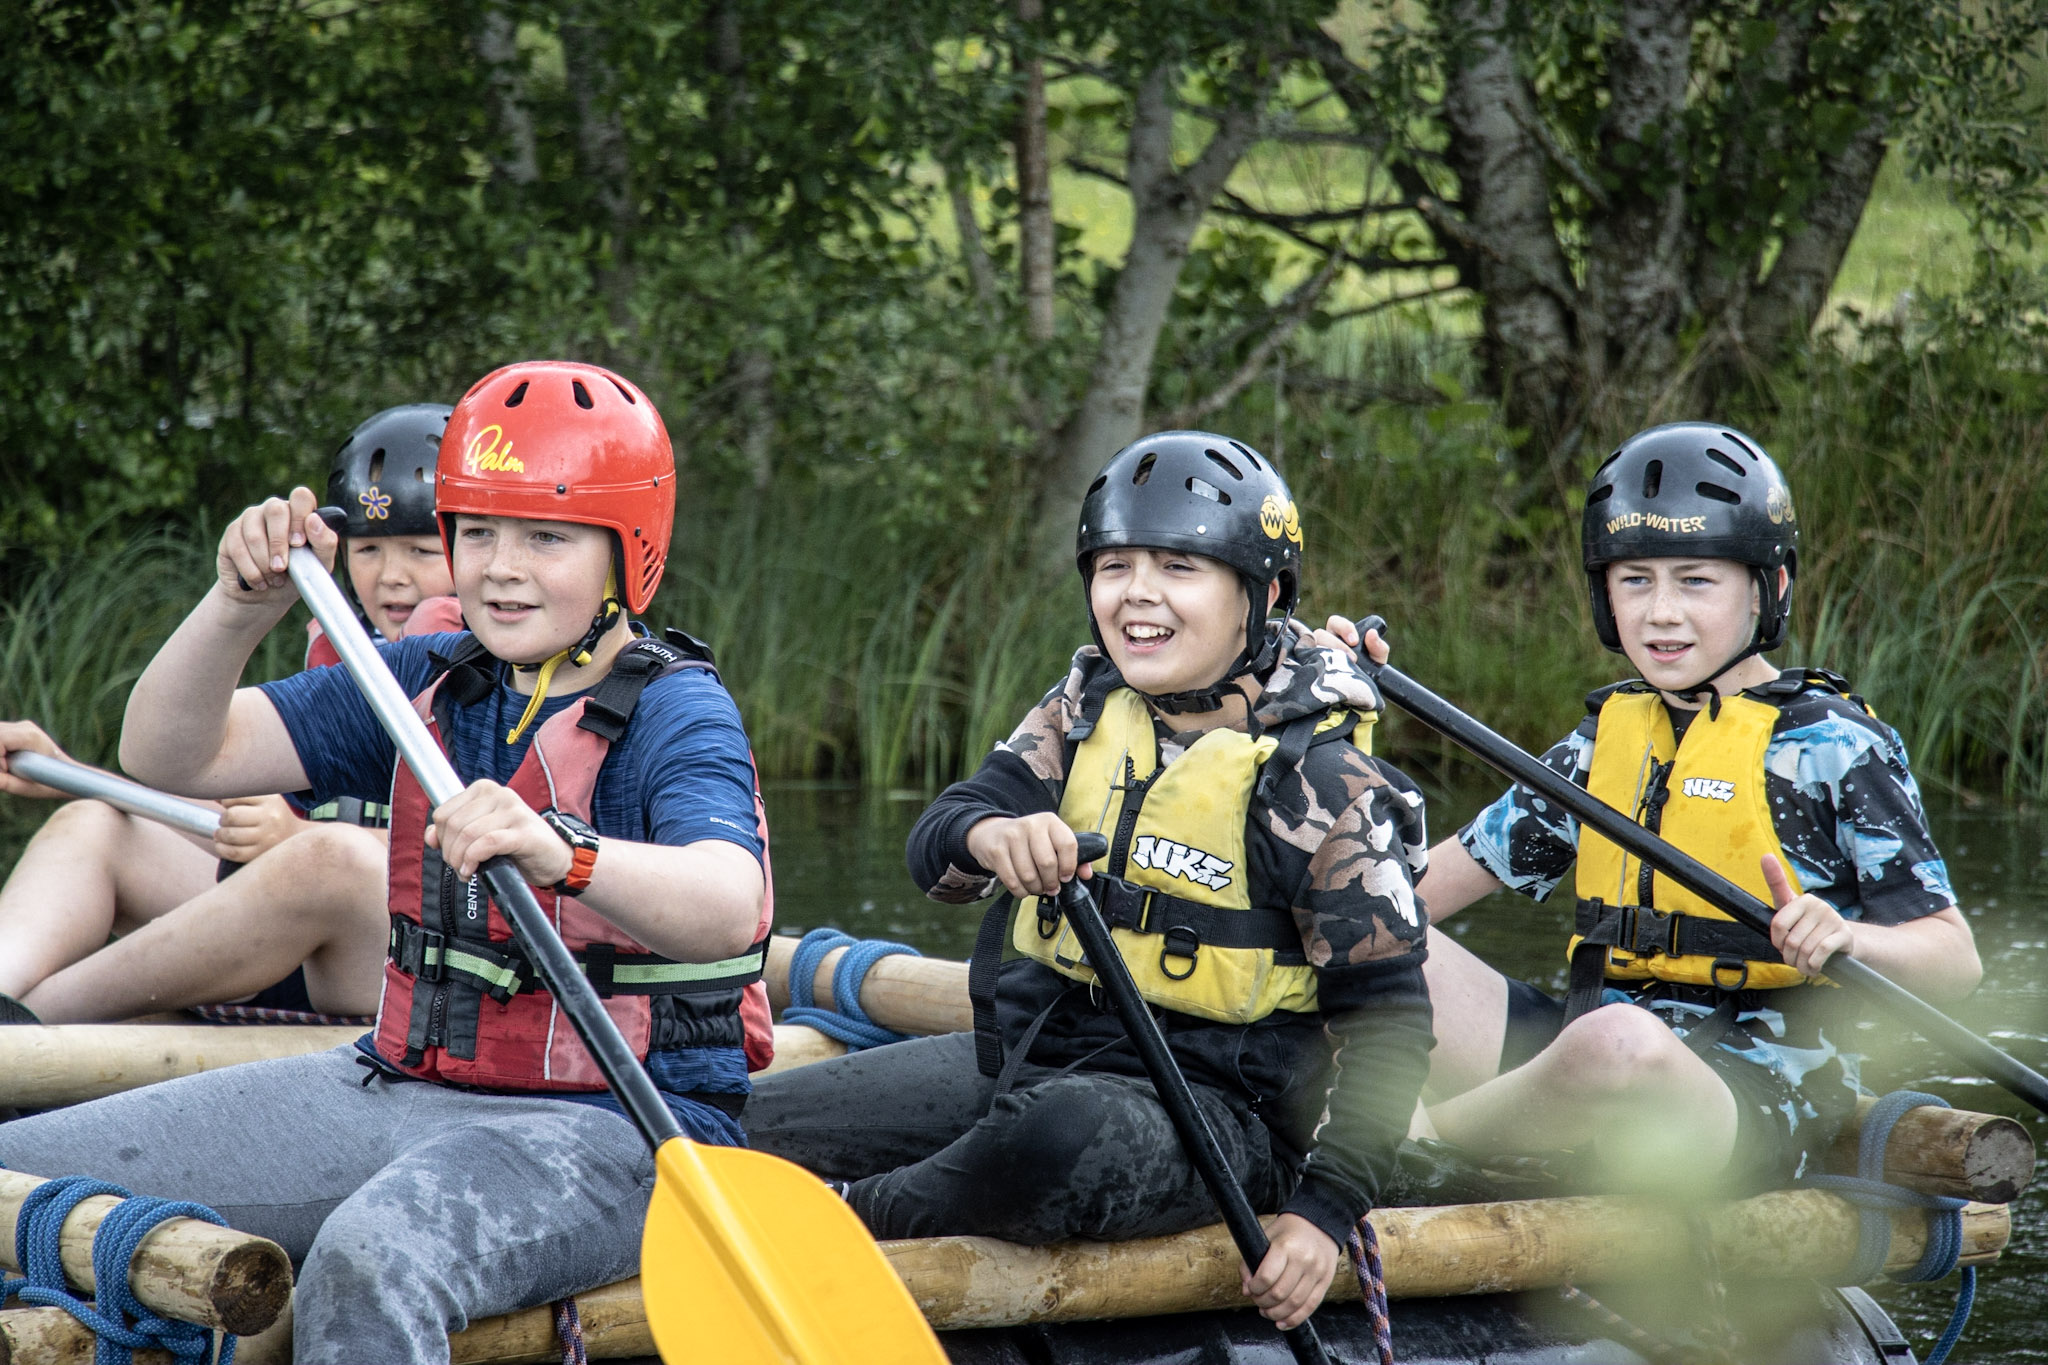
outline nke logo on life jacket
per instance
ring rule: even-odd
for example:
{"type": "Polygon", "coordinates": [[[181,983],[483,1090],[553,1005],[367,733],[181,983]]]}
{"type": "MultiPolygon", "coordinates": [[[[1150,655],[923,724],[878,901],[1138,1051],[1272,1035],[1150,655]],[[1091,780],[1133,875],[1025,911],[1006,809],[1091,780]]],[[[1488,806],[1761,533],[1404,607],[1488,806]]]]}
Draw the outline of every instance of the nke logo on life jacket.
{"type": "Polygon", "coordinates": [[[1157,871],[1169,877],[1180,877],[1213,890],[1221,890],[1228,885],[1233,864],[1201,850],[1151,835],[1142,835],[1134,841],[1130,861],[1139,867],[1157,871]]]}
{"type": "Polygon", "coordinates": [[[472,438],[463,456],[464,473],[473,475],[483,471],[524,472],[524,463],[512,454],[512,442],[506,441],[500,445],[503,435],[502,428],[494,423],[475,434],[472,438]]]}
{"type": "Polygon", "coordinates": [[[1735,790],[1733,782],[1701,777],[1690,777],[1683,780],[1682,789],[1685,796],[1716,800],[1724,803],[1732,800],[1735,790]]]}

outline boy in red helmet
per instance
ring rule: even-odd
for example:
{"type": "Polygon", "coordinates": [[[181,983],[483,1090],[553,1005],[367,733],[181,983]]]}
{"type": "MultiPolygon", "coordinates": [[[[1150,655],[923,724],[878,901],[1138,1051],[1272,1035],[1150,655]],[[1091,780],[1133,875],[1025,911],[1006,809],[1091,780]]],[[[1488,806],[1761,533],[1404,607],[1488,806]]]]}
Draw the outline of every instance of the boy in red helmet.
{"type": "Polygon", "coordinates": [[[474,875],[487,858],[509,856],[532,885],[690,1138],[738,1145],[749,1058],[766,1061],[767,1013],[758,979],[769,913],[764,828],[740,717],[700,646],[637,636],[625,611],[644,609],[662,573],[673,510],[673,458],[661,419],[638,389],[598,367],[541,361],[494,371],[463,397],[440,448],[435,489],[457,591],[472,632],[402,641],[382,651],[469,786],[433,811],[350,680],[328,669],[252,690],[234,687],[244,660],[295,598],[284,565],[294,544],[330,557],[336,543],[305,488],[246,511],[222,538],[218,582],[151,664],[129,700],[123,764],[150,783],[204,796],[253,787],[391,800],[391,951],[376,1031],[348,1049],[198,1076],[0,1127],[0,1162],[17,1169],[87,1172],[143,1192],[205,1202],[304,1261],[295,1296],[294,1359],[305,1362],[447,1361],[447,1333],[476,1318],[562,1298],[634,1272],[653,1162],[474,875]]]}

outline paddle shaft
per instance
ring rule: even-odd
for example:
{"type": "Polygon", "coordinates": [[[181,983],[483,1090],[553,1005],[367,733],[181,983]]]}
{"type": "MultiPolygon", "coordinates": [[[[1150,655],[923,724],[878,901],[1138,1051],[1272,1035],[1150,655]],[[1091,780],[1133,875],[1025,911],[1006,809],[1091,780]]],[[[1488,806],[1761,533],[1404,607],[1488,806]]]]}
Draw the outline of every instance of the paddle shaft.
{"type": "Polygon", "coordinates": [[[127,813],[144,817],[195,836],[211,839],[220,825],[220,815],[214,810],[72,761],[27,750],[16,750],[6,757],[10,772],[77,797],[96,799],[127,813]]]}
{"type": "MultiPolygon", "coordinates": [[[[1754,895],[1641,826],[1390,665],[1370,666],[1383,695],[1499,772],[1567,810],[1588,827],[1749,928],[1768,936],[1775,911],[1754,895]]],[[[1825,967],[1827,978],[1860,994],[2038,1110],[2048,1114],[2048,1079],[1861,961],[1838,952],[1825,967]]]]}
{"type": "MultiPolygon", "coordinates": [[[[652,1149],[681,1134],[680,1126],[603,1006],[597,994],[539,906],[533,891],[510,859],[502,856],[485,861],[480,870],[493,898],[511,922],[522,947],[592,1055],[614,1094],[652,1149]]],[[[309,547],[292,550],[288,573],[432,805],[437,808],[464,790],[464,785],[364,631],[330,575],[309,547]]]]}
{"type": "MultiPolygon", "coordinates": [[[[1228,1163],[1158,1025],[1144,1001],[1091,895],[1078,877],[1060,889],[1060,906],[1143,1064],[1189,1158],[1209,1190],[1246,1265],[1256,1269],[1264,1261],[1270,1245],[1265,1232],[1228,1163]]],[[[1331,1361],[1312,1324],[1306,1321],[1282,1334],[1299,1365],[1331,1365],[1331,1361]]],[[[1107,841],[1099,833],[1079,833],[1079,861],[1092,864],[1108,855],[1107,841]]]]}

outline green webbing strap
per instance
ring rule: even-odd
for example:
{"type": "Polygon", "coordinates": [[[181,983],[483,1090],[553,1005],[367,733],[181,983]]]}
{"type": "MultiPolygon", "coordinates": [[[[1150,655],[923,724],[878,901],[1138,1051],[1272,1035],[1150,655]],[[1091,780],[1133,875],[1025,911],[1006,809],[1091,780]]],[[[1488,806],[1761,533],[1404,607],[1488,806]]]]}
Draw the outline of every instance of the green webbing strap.
{"type": "MultiPolygon", "coordinates": [[[[762,978],[767,960],[768,940],[764,937],[744,954],[711,963],[680,963],[652,954],[620,954],[613,945],[593,944],[572,954],[600,995],[663,995],[738,990],[762,978]]],[[[528,959],[511,942],[493,943],[470,939],[451,940],[401,917],[393,917],[388,955],[400,971],[431,982],[453,977],[470,981],[501,1002],[520,992],[542,989],[528,959]]]]}
{"type": "Polygon", "coordinates": [[[305,818],[313,821],[336,822],[372,828],[389,827],[392,808],[386,804],[366,802],[354,797],[343,797],[327,802],[306,812],[305,818]]]}

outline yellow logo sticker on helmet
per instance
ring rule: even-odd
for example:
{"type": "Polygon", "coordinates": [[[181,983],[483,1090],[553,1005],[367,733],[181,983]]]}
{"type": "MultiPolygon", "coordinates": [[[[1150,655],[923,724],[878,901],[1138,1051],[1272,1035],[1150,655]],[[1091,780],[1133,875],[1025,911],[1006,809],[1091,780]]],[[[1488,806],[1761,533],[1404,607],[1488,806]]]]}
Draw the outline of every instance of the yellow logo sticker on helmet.
{"type": "Polygon", "coordinates": [[[499,425],[493,424],[479,431],[472,438],[464,454],[463,461],[464,472],[472,475],[487,471],[524,473],[524,463],[512,454],[512,442],[503,439],[503,431],[499,425]]]}
{"type": "Polygon", "coordinates": [[[1766,512],[1773,524],[1782,524],[1797,521],[1789,490],[1781,485],[1770,488],[1766,500],[1766,512]]]}
{"type": "Polygon", "coordinates": [[[366,491],[359,495],[359,501],[364,507],[366,520],[380,520],[389,518],[392,501],[391,495],[383,493],[375,485],[371,485],[366,491]]]}
{"type": "Polygon", "coordinates": [[[1279,540],[1283,538],[1298,546],[1303,543],[1298,507],[1292,499],[1281,499],[1278,495],[1268,494],[1262,502],[1260,512],[1261,529],[1270,539],[1279,540]]]}

